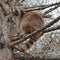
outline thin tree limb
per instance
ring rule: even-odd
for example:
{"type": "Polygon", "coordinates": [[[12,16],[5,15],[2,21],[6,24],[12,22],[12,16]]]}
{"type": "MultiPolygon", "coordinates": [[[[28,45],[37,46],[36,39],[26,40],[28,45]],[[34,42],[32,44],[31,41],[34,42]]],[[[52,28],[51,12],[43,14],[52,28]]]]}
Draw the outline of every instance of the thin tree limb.
{"type": "Polygon", "coordinates": [[[4,15],[7,15],[7,13],[2,3],[3,2],[0,2],[0,6],[2,10],[4,13],[4,15]]]}
{"type": "Polygon", "coordinates": [[[35,31],[30,34],[25,36],[21,39],[19,37],[20,40],[15,41],[8,44],[10,45],[13,46],[11,45],[16,45],[24,41],[30,37],[31,37],[37,33],[40,32],[44,31],[45,29],[51,26],[55,23],[59,21],[60,17],[60,16],[58,17],[51,22],[39,29],[35,31]]]}
{"type": "Polygon", "coordinates": [[[51,18],[53,16],[51,15],[42,15],[43,18],[51,18]]]}
{"type": "MultiPolygon", "coordinates": [[[[49,28],[44,30],[43,33],[43,34],[46,33],[57,30],[60,30],[60,25],[59,25],[55,27],[51,27],[49,28]]],[[[10,39],[13,43],[13,41],[17,41],[19,39],[23,38],[23,36],[21,35],[17,36],[10,37],[10,39]],[[21,38],[19,38],[20,36],[21,38]]]]}
{"type": "Polygon", "coordinates": [[[43,31],[43,33],[45,33],[57,30],[59,29],[60,31],[60,25],[59,25],[55,27],[51,27],[43,31]]]}
{"type": "MultiPolygon", "coordinates": [[[[46,7],[41,7],[30,9],[26,9],[26,12],[34,11],[38,10],[42,10],[50,7],[48,6],[46,7]]],[[[56,6],[54,9],[56,9],[56,7],[59,6],[60,6],[60,5],[57,5],[56,6]]]]}
{"type": "Polygon", "coordinates": [[[21,35],[18,36],[16,36],[10,37],[11,42],[18,40],[24,37],[21,35]]]}
{"type": "Polygon", "coordinates": [[[46,8],[57,5],[60,5],[60,2],[56,3],[55,3],[47,5],[42,5],[36,6],[28,7],[24,7],[27,9],[32,8],[41,7],[45,9],[46,8]]]}
{"type": "Polygon", "coordinates": [[[46,8],[47,7],[40,7],[38,8],[30,9],[26,9],[26,12],[34,11],[38,10],[42,10],[46,8]]]}
{"type": "Polygon", "coordinates": [[[59,5],[58,5],[54,7],[52,8],[51,8],[44,13],[44,15],[45,15],[51,12],[59,7],[60,7],[59,5]]]}

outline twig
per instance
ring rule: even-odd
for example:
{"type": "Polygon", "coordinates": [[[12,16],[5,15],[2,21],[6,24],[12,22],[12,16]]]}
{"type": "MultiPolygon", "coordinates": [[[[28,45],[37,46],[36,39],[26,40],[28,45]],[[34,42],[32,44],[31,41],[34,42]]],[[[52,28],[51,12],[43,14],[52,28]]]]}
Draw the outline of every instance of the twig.
{"type": "MultiPolygon", "coordinates": [[[[45,7],[42,7],[30,9],[26,9],[26,12],[34,11],[38,10],[42,10],[49,7],[49,6],[45,7]]],[[[55,8],[51,8],[51,10],[53,10],[60,6],[60,5],[56,5],[56,7],[55,8]]]]}
{"type": "Polygon", "coordinates": [[[56,3],[48,5],[43,5],[35,6],[29,7],[25,7],[26,9],[33,8],[39,7],[44,8],[46,8],[57,5],[60,5],[60,2],[59,2],[57,3],[56,3]]]}
{"type": "Polygon", "coordinates": [[[44,13],[44,15],[45,15],[58,8],[60,6],[58,5],[54,7],[49,9],[49,10],[44,13]]]}
{"type": "Polygon", "coordinates": [[[4,13],[4,15],[7,15],[7,13],[2,3],[3,2],[0,2],[0,6],[2,10],[4,13]]]}
{"type": "Polygon", "coordinates": [[[60,25],[59,25],[55,27],[51,27],[43,31],[43,33],[45,33],[53,31],[60,29],[60,25]]]}
{"type": "Polygon", "coordinates": [[[10,37],[11,42],[18,40],[24,37],[22,36],[24,35],[18,35],[20,36],[16,36],[10,37]]]}
{"type": "MultiPolygon", "coordinates": [[[[55,27],[51,27],[49,28],[44,30],[43,33],[43,34],[49,32],[53,31],[58,30],[60,29],[60,25],[59,25],[55,27]]],[[[20,34],[19,36],[15,36],[14,38],[14,36],[10,38],[11,41],[14,42],[12,41],[17,41],[19,39],[23,38],[23,36],[22,38],[20,34]]]]}
{"type": "Polygon", "coordinates": [[[22,39],[9,43],[9,45],[16,45],[24,41],[30,37],[31,37],[37,33],[40,32],[44,31],[45,29],[51,26],[55,23],[59,21],[60,17],[60,16],[58,17],[48,24],[37,30],[28,35],[24,36],[22,39]]]}
{"type": "Polygon", "coordinates": [[[51,15],[44,15],[41,17],[45,18],[49,18],[53,16],[51,15]]]}
{"type": "Polygon", "coordinates": [[[38,8],[30,9],[26,9],[26,12],[34,11],[38,10],[42,10],[46,8],[47,7],[40,7],[38,8]]]}

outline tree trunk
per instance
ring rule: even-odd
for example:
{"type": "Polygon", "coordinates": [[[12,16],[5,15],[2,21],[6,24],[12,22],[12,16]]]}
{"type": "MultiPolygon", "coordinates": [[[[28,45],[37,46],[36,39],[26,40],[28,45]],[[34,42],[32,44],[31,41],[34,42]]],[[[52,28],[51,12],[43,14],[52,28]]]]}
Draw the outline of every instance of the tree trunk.
{"type": "Polygon", "coordinates": [[[12,55],[11,49],[7,47],[7,43],[11,42],[10,41],[8,37],[8,33],[7,22],[7,16],[2,16],[4,15],[0,14],[0,42],[4,42],[6,44],[2,47],[4,48],[0,48],[0,60],[13,60],[12,55]]]}

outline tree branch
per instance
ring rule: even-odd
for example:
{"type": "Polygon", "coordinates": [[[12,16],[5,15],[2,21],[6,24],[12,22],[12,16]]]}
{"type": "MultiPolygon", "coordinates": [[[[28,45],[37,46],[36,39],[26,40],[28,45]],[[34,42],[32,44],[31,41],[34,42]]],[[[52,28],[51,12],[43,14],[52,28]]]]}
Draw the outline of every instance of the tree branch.
{"type": "Polygon", "coordinates": [[[43,31],[43,33],[45,33],[53,31],[60,29],[60,24],[59,26],[53,27],[51,27],[43,31]]]}
{"type": "Polygon", "coordinates": [[[45,18],[49,18],[53,16],[49,14],[48,15],[44,15],[43,13],[42,17],[45,18]]]}
{"type": "Polygon", "coordinates": [[[52,6],[59,5],[60,5],[60,2],[56,3],[47,5],[43,5],[35,6],[29,7],[25,7],[25,9],[34,8],[39,7],[44,9],[52,6]]]}
{"type": "Polygon", "coordinates": [[[4,13],[4,15],[7,15],[7,13],[3,5],[5,5],[1,2],[0,1],[0,6],[2,10],[4,13]]]}
{"type": "Polygon", "coordinates": [[[24,35],[18,35],[20,36],[16,36],[10,37],[11,42],[18,40],[24,37],[22,36],[24,35]]]}
{"type": "MultiPolygon", "coordinates": [[[[55,27],[51,27],[49,28],[44,30],[43,33],[43,34],[49,32],[53,31],[58,30],[60,29],[60,25],[59,25],[55,27]]],[[[16,36],[10,37],[11,42],[16,41],[24,37],[21,35],[18,36],[16,36]]]]}
{"type": "Polygon", "coordinates": [[[44,13],[44,15],[45,15],[58,8],[60,6],[58,5],[54,7],[49,9],[49,10],[44,13]]]}
{"type": "MultiPolygon", "coordinates": [[[[38,10],[42,10],[50,7],[48,6],[50,5],[48,5],[44,7],[40,7],[31,9],[26,9],[26,12],[34,11],[38,10]]],[[[54,9],[53,10],[57,8],[59,6],[60,6],[60,5],[55,5],[57,6],[54,8],[51,8],[51,10],[54,9]]]]}
{"type": "Polygon", "coordinates": [[[55,23],[59,21],[60,17],[60,16],[58,17],[51,22],[39,29],[35,31],[28,35],[27,35],[20,39],[19,37],[20,40],[15,41],[8,44],[10,45],[13,46],[11,45],[16,45],[24,41],[30,37],[31,37],[37,33],[40,32],[44,31],[45,29],[51,26],[55,23]]]}

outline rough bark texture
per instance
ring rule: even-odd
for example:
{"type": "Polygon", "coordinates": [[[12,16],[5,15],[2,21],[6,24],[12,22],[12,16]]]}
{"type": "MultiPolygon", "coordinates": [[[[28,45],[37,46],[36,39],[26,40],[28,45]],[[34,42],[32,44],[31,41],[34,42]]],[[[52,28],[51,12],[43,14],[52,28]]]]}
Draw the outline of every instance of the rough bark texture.
{"type": "MultiPolygon", "coordinates": [[[[8,28],[7,20],[8,20],[9,15],[4,15],[4,13],[3,10],[0,8],[0,42],[3,42],[5,45],[0,45],[0,60],[13,60],[13,58],[12,58],[12,52],[10,48],[7,47],[7,44],[10,42],[9,35],[8,33],[10,32],[9,28],[8,28]]],[[[7,8],[7,6],[5,4],[2,5],[5,6],[5,8],[7,8]]],[[[8,10],[8,11],[10,11],[8,10]]],[[[4,0],[5,1],[5,0],[4,0]]],[[[1,7],[1,6],[0,6],[1,7]]]]}
{"type": "Polygon", "coordinates": [[[1,25],[0,29],[1,27],[1,31],[0,34],[1,32],[0,36],[1,34],[0,38],[1,40],[0,41],[5,43],[6,45],[5,44],[1,50],[0,48],[0,60],[12,60],[12,54],[10,48],[7,47],[7,45],[10,41],[8,37],[8,30],[6,25],[7,23],[7,18],[6,20],[7,16],[0,16],[1,17],[0,21],[1,25]],[[3,18],[2,19],[2,17],[3,17],[3,18]]]}

